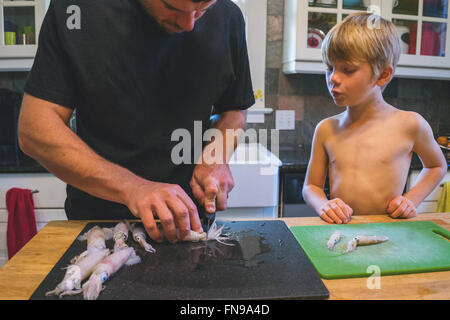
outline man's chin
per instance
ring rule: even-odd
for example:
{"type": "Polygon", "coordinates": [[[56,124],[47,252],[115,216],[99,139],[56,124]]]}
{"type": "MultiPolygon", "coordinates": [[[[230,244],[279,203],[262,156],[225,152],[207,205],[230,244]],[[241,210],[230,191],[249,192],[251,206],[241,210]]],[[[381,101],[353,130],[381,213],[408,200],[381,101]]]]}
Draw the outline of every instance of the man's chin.
{"type": "Polygon", "coordinates": [[[161,28],[165,30],[167,34],[178,34],[183,32],[185,31],[181,29],[171,25],[165,24],[160,24],[161,28]]]}

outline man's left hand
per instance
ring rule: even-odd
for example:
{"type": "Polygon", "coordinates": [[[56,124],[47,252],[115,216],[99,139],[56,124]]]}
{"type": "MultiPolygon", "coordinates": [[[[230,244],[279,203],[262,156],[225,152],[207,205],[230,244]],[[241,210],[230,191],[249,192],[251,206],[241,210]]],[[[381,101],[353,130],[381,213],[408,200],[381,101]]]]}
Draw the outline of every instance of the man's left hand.
{"type": "Polygon", "coordinates": [[[200,163],[202,164],[197,164],[194,170],[190,185],[194,196],[201,205],[205,208],[208,213],[213,213],[217,211],[224,210],[227,208],[227,200],[229,192],[234,188],[234,181],[229,168],[228,164],[208,164],[200,163]]]}

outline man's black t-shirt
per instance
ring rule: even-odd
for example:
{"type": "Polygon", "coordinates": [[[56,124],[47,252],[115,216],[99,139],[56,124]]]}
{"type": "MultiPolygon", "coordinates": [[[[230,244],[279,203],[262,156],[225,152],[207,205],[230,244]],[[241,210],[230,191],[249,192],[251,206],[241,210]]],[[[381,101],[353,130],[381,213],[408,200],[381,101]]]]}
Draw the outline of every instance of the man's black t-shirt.
{"type": "MultiPolygon", "coordinates": [[[[33,96],[76,110],[77,134],[97,153],[112,162],[127,168],[139,176],[154,181],[178,184],[193,198],[189,186],[194,164],[175,165],[171,159],[171,150],[179,141],[171,141],[171,134],[178,128],[186,129],[191,133],[193,149],[194,141],[194,121],[202,121],[203,130],[207,129],[211,113],[220,113],[230,110],[248,109],[254,102],[247,52],[244,20],[238,7],[229,0],[221,0],[196,23],[193,31],[170,35],[160,28],[137,0],[60,0],[52,1],[41,28],[37,54],[24,91],[33,96]],[[80,9],[73,12],[74,5],[80,9]],[[79,26],[72,23],[79,20],[79,26]]],[[[120,219],[134,217],[124,205],[99,199],[68,185],[65,209],[69,219],[120,219]]],[[[192,164],[196,161],[192,153],[192,164]]]]}

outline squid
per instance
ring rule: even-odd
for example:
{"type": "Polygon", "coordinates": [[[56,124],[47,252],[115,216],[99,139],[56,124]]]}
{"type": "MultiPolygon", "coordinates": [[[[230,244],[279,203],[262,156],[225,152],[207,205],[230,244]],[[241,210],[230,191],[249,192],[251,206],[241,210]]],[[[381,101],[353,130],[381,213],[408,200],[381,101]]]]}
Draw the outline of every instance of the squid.
{"type": "MultiPolygon", "coordinates": [[[[181,239],[179,229],[176,229],[177,234],[177,238],[183,241],[187,241],[194,242],[214,240],[225,245],[229,245],[233,246],[234,244],[227,243],[223,242],[230,239],[228,235],[222,235],[222,231],[225,225],[218,227],[215,221],[214,221],[207,232],[198,232],[191,230],[188,235],[181,239]]],[[[162,234],[164,235],[164,231],[165,230],[161,229],[162,234]]]]}
{"type": "Polygon", "coordinates": [[[219,228],[214,220],[210,228],[207,232],[206,241],[213,240],[215,240],[221,244],[233,246],[234,244],[223,242],[230,239],[229,235],[222,235],[222,231],[224,227],[224,225],[220,226],[219,228]]]}
{"type": "Polygon", "coordinates": [[[110,251],[109,249],[99,249],[97,250],[92,250],[88,253],[82,256],[79,256],[74,264],[69,265],[66,271],[65,275],[63,279],[57,286],[54,290],[46,292],[46,296],[54,295],[58,295],[60,298],[65,295],[73,295],[77,294],[81,292],[81,282],[89,276],[93,271],[96,265],[106,257],[109,255],[110,251]]]}
{"type": "Polygon", "coordinates": [[[120,221],[114,228],[113,234],[113,238],[115,243],[114,246],[114,250],[115,252],[122,249],[126,248],[129,246],[125,243],[128,238],[128,229],[127,222],[123,221],[120,221]]]}
{"type": "Polygon", "coordinates": [[[130,225],[128,221],[126,221],[128,228],[132,234],[134,240],[140,244],[144,249],[145,251],[153,253],[157,251],[146,241],[146,236],[145,232],[143,228],[138,226],[134,223],[135,224],[130,225]]]}
{"type": "Polygon", "coordinates": [[[88,240],[87,241],[88,248],[93,247],[93,248],[102,249],[106,248],[106,244],[105,241],[111,239],[113,236],[113,232],[112,228],[100,228],[99,226],[95,226],[89,230],[85,233],[84,234],[77,237],[77,240],[82,241],[88,240]]]}
{"type": "Polygon", "coordinates": [[[207,234],[204,232],[198,232],[191,230],[190,230],[189,234],[182,239],[181,239],[179,230],[177,228],[177,238],[182,240],[184,241],[197,242],[206,240],[207,234]]]}
{"type": "Polygon", "coordinates": [[[338,230],[339,231],[335,231],[331,236],[328,242],[327,241],[327,246],[329,250],[333,250],[334,246],[339,242],[342,237],[342,233],[338,230]]]}
{"type": "Polygon", "coordinates": [[[141,261],[140,257],[136,255],[134,248],[128,246],[116,251],[102,260],[101,262],[97,264],[91,275],[88,280],[84,283],[82,287],[83,297],[86,300],[96,300],[101,292],[104,288],[103,284],[124,265],[132,265],[140,262],[141,261]]]}
{"type": "Polygon", "coordinates": [[[343,253],[346,253],[354,251],[358,245],[368,245],[381,243],[389,240],[389,238],[385,236],[364,236],[358,235],[349,241],[347,245],[347,250],[343,253]]]}
{"type": "Polygon", "coordinates": [[[80,259],[84,257],[91,252],[97,250],[101,250],[106,248],[106,240],[112,239],[113,233],[112,228],[100,228],[99,226],[95,226],[82,235],[78,236],[77,240],[82,241],[87,241],[87,250],[78,256],[74,257],[70,262],[73,264],[75,264],[79,258],[80,259]]]}

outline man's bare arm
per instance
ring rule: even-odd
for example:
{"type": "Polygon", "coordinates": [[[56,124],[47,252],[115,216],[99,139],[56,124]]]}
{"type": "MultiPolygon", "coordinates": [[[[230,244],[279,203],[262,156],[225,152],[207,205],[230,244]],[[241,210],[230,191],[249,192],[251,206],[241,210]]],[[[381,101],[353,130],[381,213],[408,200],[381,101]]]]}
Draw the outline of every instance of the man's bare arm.
{"type": "Polygon", "coordinates": [[[104,159],[97,154],[74,133],[66,125],[74,110],[25,94],[23,100],[19,119],[18,134],[20,147],[22,151],[35,159],[51,172],[64,181],[99,198],[122,203],[126,203],[129,181],[135,183],[141,179],[129,171],[104,159]]]}
{"type": "Polygon", "coordinates": [[[201,225],[196,208],[192,201],[179,186],[158,182],[154,182],[141,178],[130,171],[103,158],[94,152],[90,147],[68,128],[66,124],[72,114],[72,110],[56,104],[25,94],[19,119],[19,143],[21,148],[25,153],[34,158],[56,176],[67,183],[94,196],[126,205],[135,216],[141,218],[147,231],[152,239],[162,241],[162,236],[157,228],[153,215],[158,216],[162,222],[166,236],[172,242],[177,241],[176,228],[180,229],[181,239],[189,233],[191,224],[195,231],[201,231],[201,225]]]}

